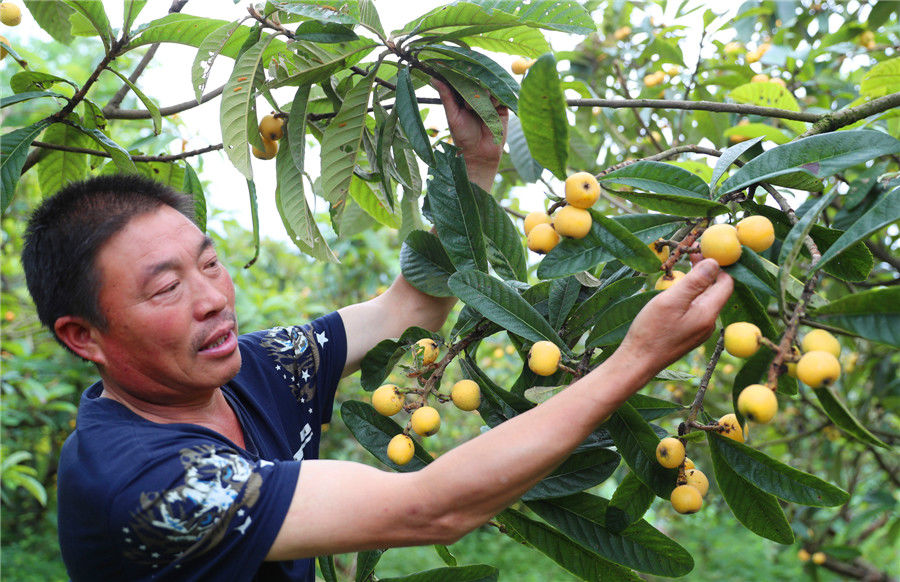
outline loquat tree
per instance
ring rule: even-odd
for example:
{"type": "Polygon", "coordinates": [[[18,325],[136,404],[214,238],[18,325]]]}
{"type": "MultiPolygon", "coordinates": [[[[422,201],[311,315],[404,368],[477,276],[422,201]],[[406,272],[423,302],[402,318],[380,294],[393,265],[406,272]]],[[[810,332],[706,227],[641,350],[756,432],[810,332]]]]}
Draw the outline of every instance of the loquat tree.
{"type": "MultiPolygon", "coordinates": [[[[900,199],[900,11],[895,3],[748,2],[724,15],[695,1],[664,10],[655,2],[473,0],[447,3],[388,33],[372,0],[279,0],[247,7],[247,16],[234,22],[181,13],[186,1],[174,1],[168,15],[136,25],[147,2],[125,0],[123,22],[112,24],[101,1],[26,1],[23,13],[1,4],[4,25],[30,18],[59,44],[84,35],[102,45],[102,55],[87,78],[69,78],[50,61],[22,57],[14,36],[0,39],[5,56],[3,108],[17,123],[1,136],[2,213],[28,211],[13,203],[33,172],[43,195],[92,174],[143,173],[193,195],[203,227],[209,200],[191,159],[222,151],[246,182],[253,216],[256,261],[261,249],[253,166],[274,158],[277,208],[287,235],[300,251],[320,261],[339,261],[335,243],[367,230],[395,228],[403,242],[398,258],[404,278],[423,292],[461,300],[451,328],[440,334],[416,328],[379,344],[363,359],[359,381],[374,401],[344,401],[340,416],[362,446],[396,471],[416,471],[433,459],[423,440],[441,427],[440,405],[452,402],[492,427],[539,405],[539,394],[562,389],[601,363],[623,339],[632,319],[651,298],[678,283],[692,254],[715,258],[735,280],[734,292],[721,316],[721,332],[703,348],[704,368],[690,373],[680,361],[618,410],[553,473],[491,522],[497,531],[542,553],[579,579],[640,580],[636,572],[676,578],[694,569],[693,555],[644,519],[657,497],[686,515],[723,502],[745,528],[780,545],[800,545],[811,576],[818,566],[859,579],[887,574],[861,556],[854,546],[877,532],[897,531],[897,516],[875,519],[865,533],[823,527],[812,511],[848,507],[857,479],[837,470],[824,479],[798,455],[763,452],[831,429],[839,446],[874,456],[884,482],[899,488],[897,463],[883,457],[899,439],[896,396],[874,383],[887,377],[896,391],[900,329],[897,246],[900,199]],[[425,129],[424,107],[438,102],[425,94],[432,77],[444,81],[501,141],[503,128],[492,99],[511,109],[507,150],[492,194],[470,181],[457,147],[425,129]],[[221,139],[210,129],[208,146],[170,155],[162,142],[123,146],[123,120],[141,120],[158,136],[176,114],[210,101],[219,103],[221,139]],[[166,107],[139,80],[159,44],[182,45],[193,66],[188,77],[196,99],[166,107]],[[502,385],[478,362],[478,349],[489,337],[504,336],[521,362],[519,376],[502,385]],[[113,75],[124,85],[104,106],[94,96],[99,77],[113,75]],[[212,64],[229,58],[230,76],[223,86],[207,89],[212,64]],[[675,381],[693,392],[689,402],[663,397],[656,388],[675,381]],[[571,50],[553,52],[546,31],[574,39],[571,50]],[[320,160],[317,179],[309,178],[309,144],[315,144],[320,160]],[[144,57],[129,75],[116,64],[141,50],[144,57]],[[316,215],[309,201],[314,195],[328,202],[328,216],[316,215]],[[616,473],[616,488],[608,500],[596,491],[616,473]],[[451,365],[463,379],[451,388],[441,382],[451,365]],[[396,368],[409,380],[404,387],[387,382],[396,368]],[[141,103],[137,110],[121,107],[128,91],[141,103]],[[842,351],[866,354],[862,362],[841,360],[842,351]],[[691,15],[700,23],[699,33],[682,25],[691,15]],[[257,115],[263,101],[273,114],[257,115]]],[[[437,549],[446,566],[404,580],[495,580],[500,571],[488,564],[461,566],[445,547],[437,549]]],[[[361,552],[358,571],[372,577],[381,552],[361,552]]],[[[332,557],[321,557],[324,579],[338,580],[332,557]]]]}

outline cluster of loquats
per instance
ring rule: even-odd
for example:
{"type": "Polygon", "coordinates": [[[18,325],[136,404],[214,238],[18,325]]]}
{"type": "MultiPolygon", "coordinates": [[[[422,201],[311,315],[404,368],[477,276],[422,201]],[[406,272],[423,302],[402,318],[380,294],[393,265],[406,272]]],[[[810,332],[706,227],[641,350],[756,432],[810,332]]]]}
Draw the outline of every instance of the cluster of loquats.
{"type": "Polygon", "coordinates": [[[528,248],[534,252],[545,255],[558,244],[562,237],[577,239],[583,238],[590,232],[593,221],[589,210],[598,199],[600,194],[600,186],[594,175],[584,171],[569,175],[565,182],[565,197],[566,203],[553,217],[542,211],[531,212],[525,217],[524,228],[528,248]]]}
{"type": "Polygon", "coordinates": [[[742,245],[747,247],[758,253],[767,250],[775,241],[774,227],[767,217],[755,215],[743,218],[735,226],[725,223],[712,225],[703,232],[700,239],[700,250],[703,257],[715,259],[722,266],[728,266],[737,262],[740,258],[742,251],[742,245]]]}
{"type": "Polygon", "coordinates": [[[259,124],[258,128],[264,145],[264,151],[252,145],[252,153],[256,158],[264,160],[269,160],[275,157],[278,151],[278,142],[283,136],[283,130],[284,118],[270,114],[263,117],[259,124]]]}
{"type": "Polygon", "coordinates": [[[670,501],[676,512],[683,514],[690,514],[698,512],[702,508],[703,500],[709,489],[709,481],[705,474],[695,467],[694,462],[686,456],[684,444],[679,438],[671,437],[665,437],[658,443],[656,450],[656,457],[661,466],[670,469],[678,468],[679,474],[676,485],[671,494],[670,501]]]}
{"type": "MultiPolygon", "coordinates": [[[[0,21],[4,25],[12,27],[19,25],[22,19],[21,9],[17,5],[10,2],[0,2],[0,21]]],[[[7,47],[11,47],[9,40],[2,36],[0,36],[0,59],[3,59],[8,53],[7,47]]]]}
{"type": "MultiPolygon", "coordinates": [[[[415,445],[408,433],[411,431],[422,437],[432,436],[439,431],[441,420],[440,412],[434,407],[426,404],[428,394],[424,390],[414,389],[402,389],[394,384],[386,384],[377,388],[372,395],[372,405],[378,413],[384,416],[392,416],[405,409],[412,410],[408,426],[403,432],[392,437],[387,446],[387,457],[397,465],[405,465],[411,461],[415,452],[415,445]],[[419,395],[419,400],[407,403],[406,398],[407,394],[419,395]]],[[[451,389],[449,399],[459,409],[465,411],[475,411],[481,403],[480,386],[474,380],[464,379],[455,383],[451,389]]],[[[432,338],[424,338],[417,341],[413,348],[413,358],[415,366],[421,369],[434,365],[441,349],[432,338]]]]}

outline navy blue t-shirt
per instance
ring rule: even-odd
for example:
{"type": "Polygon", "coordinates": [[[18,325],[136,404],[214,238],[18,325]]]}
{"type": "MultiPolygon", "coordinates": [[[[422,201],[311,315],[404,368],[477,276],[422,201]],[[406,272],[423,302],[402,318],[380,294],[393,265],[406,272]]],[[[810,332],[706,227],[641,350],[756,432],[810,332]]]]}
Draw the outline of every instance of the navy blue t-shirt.
{"type": "Polygon", "coordinates": [[[80,402],[76,429],[62,448],[58,476],[58,524],[63,558],[72,580],[314,580],[314,559],[264,563],[285,516],[296,486],[302,460],[317,458],[321,425],[330,420],[335,392],[346,358],[346,338],[342,320],[336,311],[305,326],[281,327],[239,336],[242,364],[239,374],[222,389],[244,429],[245,450],[215,431],[191,423],[159,424],[142,418],[114,400],[101,397],[102,386],[99,382],[85,391],[80,402]]]}

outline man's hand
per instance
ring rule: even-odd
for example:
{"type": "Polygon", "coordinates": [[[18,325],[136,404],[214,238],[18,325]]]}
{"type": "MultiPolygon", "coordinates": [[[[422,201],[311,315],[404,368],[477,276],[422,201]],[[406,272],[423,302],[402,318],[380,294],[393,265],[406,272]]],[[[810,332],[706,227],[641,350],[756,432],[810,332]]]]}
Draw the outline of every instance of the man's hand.
{"type": "Polygon", "coordinates": [[[730,296],[733,288],[733,279],[721,270],[715,260],[705,259],[696,263],[688,274],[675,285],[653,298],[641,311],[634,320],[625,339],[617,351],[631,357],[649,357],[651,366],[664,368],[707,339],[714,328],[717,315],[730,296]]]}
{"type": "Polygon", "coordinates": [[[492,101],[502,121],[504,139],[500,144],[494,143],[492,134],[479,116],[465,105],[458,102],[452,88],[435,78],[432,83],[442,100],[450,131],[455,145],[460,148],[466,163],[469,179],[489,193],[498,168],[505,140],[509,111],[505,106],[501,105],[492,97],[492,101]]]}

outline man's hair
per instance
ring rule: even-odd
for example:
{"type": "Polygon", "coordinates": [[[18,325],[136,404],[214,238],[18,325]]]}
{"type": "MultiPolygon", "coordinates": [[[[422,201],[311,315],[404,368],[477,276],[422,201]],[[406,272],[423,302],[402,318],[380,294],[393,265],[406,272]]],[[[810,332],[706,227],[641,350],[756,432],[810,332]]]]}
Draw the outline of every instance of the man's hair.
{"type": "Polygon", "coordinates": [[[107,329],[108,323],[99,305],[100,277],[95,265],[98,254],[107,241],[126,226],[133,218],[152,212],[164,206],[170,206],[193,221],[195,216],[192,198],[160,183],[138,175],[109,175],[70,184],[42,202],[33,212],[26,230],[22,258],[28,288],[36,307],[39,318],[57,337],[53,326],[58,318],[68,315],[81,317],[101,329],[107,329]]]}

